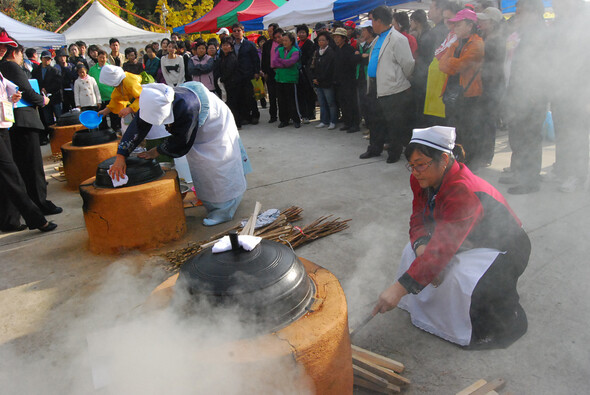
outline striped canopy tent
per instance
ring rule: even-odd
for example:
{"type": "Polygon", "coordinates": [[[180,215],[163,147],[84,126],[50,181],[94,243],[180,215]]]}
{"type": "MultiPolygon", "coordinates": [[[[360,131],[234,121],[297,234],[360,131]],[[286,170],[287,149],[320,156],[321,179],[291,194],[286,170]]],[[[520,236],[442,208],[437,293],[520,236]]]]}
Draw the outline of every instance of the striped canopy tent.
{"type": "Polygon", "coordinates": [[[249,21],[243,22],[246,30],[261,30],[267,27],[271,23],[277,23],[281,26],[291,26],[304,23],[309,24],[322,21],[339,20],[345,20],[367,12],[381,5],[392,6],[409,2],[406,0],[291,0],[276,10],[264,16],[249,21]]]}
{"type": "Polygon", "coordinates": [[[275,10],[279,7],[287,2],[287,0],[240,0],[236,1],[222,0],[211,11],[195,21],[180,27],[174,28],[174,32],[182,33],[214,32],[223,27],[229,27],[238,22],[242,22],[257,18],[267,14],[275,10]]]}

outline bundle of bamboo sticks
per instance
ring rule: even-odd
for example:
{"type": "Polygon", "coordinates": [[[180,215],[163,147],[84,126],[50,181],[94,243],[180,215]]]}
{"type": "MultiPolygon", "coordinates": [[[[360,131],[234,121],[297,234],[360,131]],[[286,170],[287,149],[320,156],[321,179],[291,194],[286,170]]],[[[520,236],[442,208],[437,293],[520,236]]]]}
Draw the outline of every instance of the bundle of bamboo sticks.
{"type": "Polygon", "coordinates": [[[411,381],[400,375],[406,367],[403,364],[394,360],[385,357],[354,345],[352,345],[352,352],[354,379],[354,385],[360,387],[372,390],[378,393],[389,394],[399,393],[403,387],[409,385],[411,381]]]}
{"type": "Polygon", "coordinates": [[[340,231],[347,229],[350,219],[342,220],[339,218],[334,218],[330,215],[320,217],[307,226],[301,227],[295,226],[291,223],[301,220],[303,209],[299,207],[292,206],[282,210],[278,218],[270,224],[255,230],[254,228],[256,217],[261,208],[257,205],[252,216],[243,228],[240,224],[212,236],[208,239],[197,243],[192,242],[186,247],[166,252],[163,256],[171,265],[167,269],[173,271],[178,270],[183,263],[191,257],[198,253],[203,249],[213,245],[222,237],[229,234],[230,231],[238,230],[240,234],[252,234],[266,239],[284,244],[289,244],[294,248],[298,247],[307,243],[340,231]]]}

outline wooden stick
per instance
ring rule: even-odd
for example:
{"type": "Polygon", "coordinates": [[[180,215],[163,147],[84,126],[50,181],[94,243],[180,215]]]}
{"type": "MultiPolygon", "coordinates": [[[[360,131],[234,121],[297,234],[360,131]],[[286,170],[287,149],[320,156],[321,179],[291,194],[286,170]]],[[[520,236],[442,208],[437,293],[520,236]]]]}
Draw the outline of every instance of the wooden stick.
{"type": "Polygon", "coordinates": [[[250,218],[248,220],[246,224],[242,230],[239,234],[242,235],[252,235],[254,231],[255,226],[258,214],[261,208],[261,204],[257,201],[255,205],[254,212],[250,218]]]}
{"type": "Polygon", "coordinates": [[[387,387],[382,387],[367,380],[359,377],[354,377],[354,385],[368,389],[380,393],[389,394],[393,394],[401,392],[401,388],[389,383],[387,387]]]}
{"type": "Polygon", "coordinates": [[[352,349],[353,357],[359,357],[369,361],[377,365],[395,371],[393,372],[402,373],[406,367],[401,363],[396,361],[385,357],[367,350],[354,345],[352,345],[352,349]]]}
{"type": "Polygon", "coordinates": [[[362,368],[386,380],[391,383],[398,385],[405,385],[410,384],[410,380],[398,374],[387,368],[382,367],[375,364],[363,358],[353,355],[353,364],[362,368]]]}
{"type": "Polygon", "coordinates": [[[486,384],[487,384],[487,381],[483,379],[480,379],[469,386],[460,391],[455,394],[458,395],[468,395],[472,393],[474,391],[480,388],[486,384]]]}
{"type": "Polygon", "coordinates": [[[483,386],[470,393],[470,395],[486,395],[491,391],[498,389],[500,389],[506,384],[505,380],[501,378],[497,378],[489,382],[483,386]]]}
{"type": "Polygon", "coordinates": [[[368,371],[367,370],[355,365],[353,365],[353,369],[354,375],[355,376],[365,379],[383,388],[386,388],[389,383],[387,380],[380,377],[368,371]]]}

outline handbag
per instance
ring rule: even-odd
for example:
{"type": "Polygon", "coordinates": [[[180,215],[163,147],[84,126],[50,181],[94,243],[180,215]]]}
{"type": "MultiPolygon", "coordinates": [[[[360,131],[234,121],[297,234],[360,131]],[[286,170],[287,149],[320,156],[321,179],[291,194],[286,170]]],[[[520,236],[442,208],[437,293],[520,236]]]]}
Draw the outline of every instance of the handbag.
{"type": "Polygon", "coordinates": [[[443,94],[442,100],[446,107],[456,108],[462,105],[464,94],[469,88],[472,83],[481,70],[481,68],[476,71],[473,76],[465,88],[462,87],[459,83],[455,85],[447,86],[443,94]]]}

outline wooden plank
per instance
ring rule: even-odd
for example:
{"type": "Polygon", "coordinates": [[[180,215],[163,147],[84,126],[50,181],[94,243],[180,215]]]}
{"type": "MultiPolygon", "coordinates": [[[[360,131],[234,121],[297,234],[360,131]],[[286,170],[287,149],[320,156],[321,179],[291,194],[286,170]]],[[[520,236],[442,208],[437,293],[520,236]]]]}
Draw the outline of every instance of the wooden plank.
{"type": "Polygon", "coordinates": [[[405,385],[410,384],[410,380],[396,373],[389,369],[385,368],[373,363],[367,359],[357,356],[353,355],[353,366],[355,365],[360,367],[386,380],[391,383],[398,385],[405,385]]]}
{"type": "Polygon", "coordinates": [[[474,391],[482,387],[486,384],[487,384],[487,381],[483,379],[480,379],[469,386],[460,391],[455,394],[458,395],[468,395],[472,393],[474,391]]]}
{"type": "Polygon", "coordinates": [[[358,377],[354,377],[354,385],[368,389],[379,393],[390,394],[395,394],[401,392],[400,388],[390,383],[387,387],[381,387],[365,379],[358,377]]]}
{"type": "Polygon", "coordinates": [[[257,201],[255,205],[255,207],[254,211],[252,215],[248,220],[246,224],[240,233],[242,235],[253,235],[254,233],[257,217],[261,209],[261,203],[257,201]]]}
{"type": "Polygon", "coordinates": [[[497,378],[489,382],[483,386],[470,393],[469,395],[487,395],[490,391],[498,389],[500,389],[506,384],[505,380],[501,378],[497,378]]]}
{"type": "Polygon", "coordinates": [[[353,369],[354,375],[372,382],[373,383],[380,386],[381,387],[386,388],[389,383],[388,381],[358,366],[353,365],[353,369]]]}
{"type": "Polygon", "coordinates": [[[402,363],[380,355],[354,345],[352,345],[352,350],[353,356],[357,356],[369,361],[377,365],[385,368],[390,369],[398,373],[402,373],[406,367],[402,363]]]}

